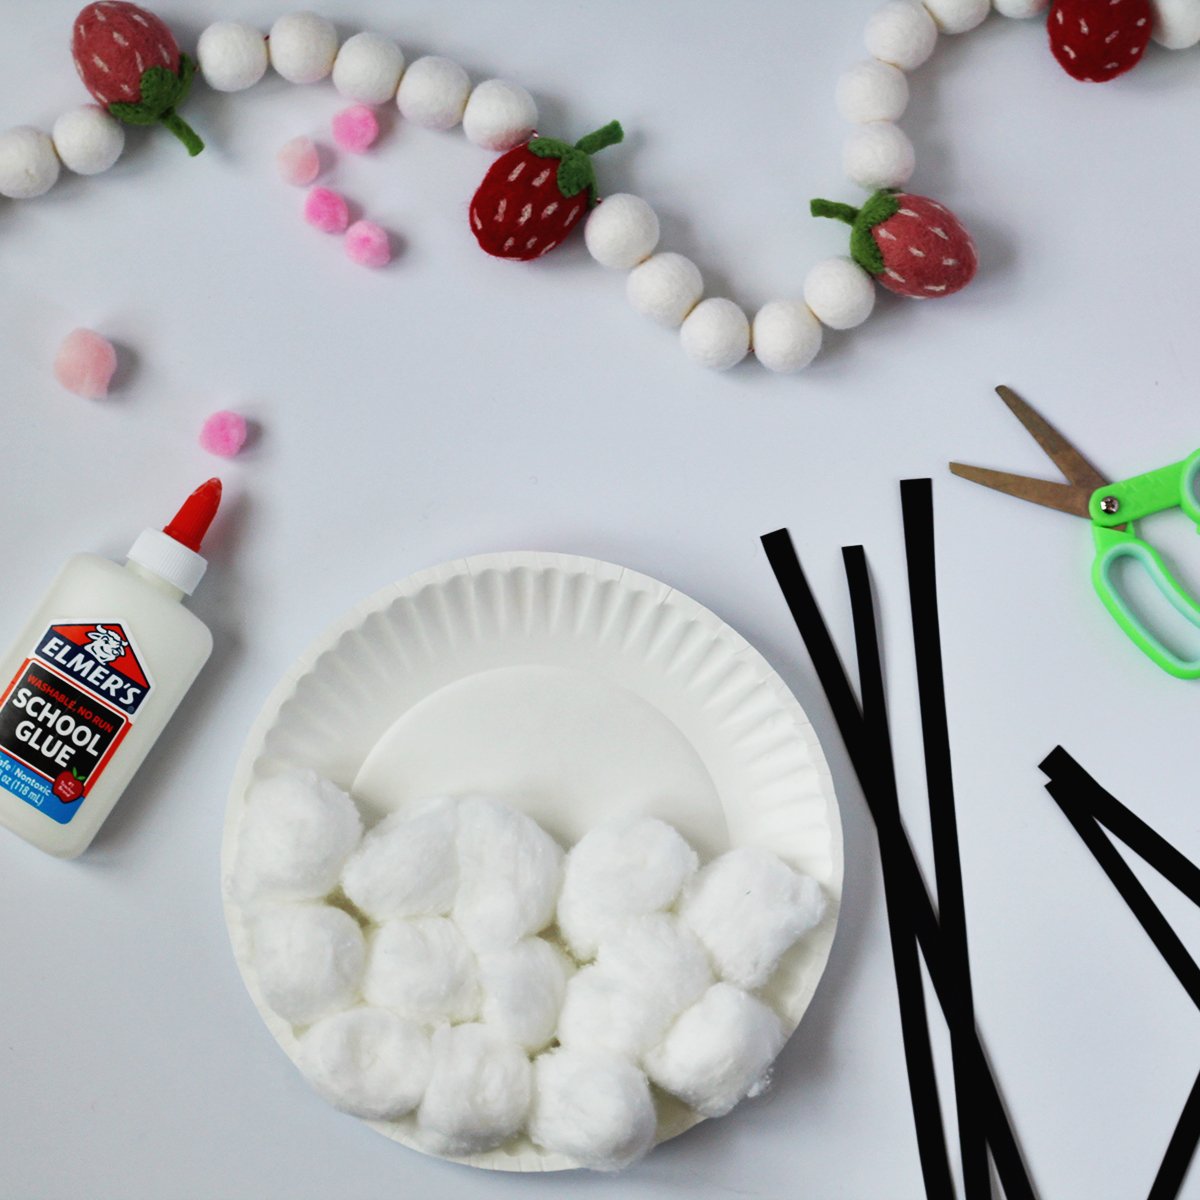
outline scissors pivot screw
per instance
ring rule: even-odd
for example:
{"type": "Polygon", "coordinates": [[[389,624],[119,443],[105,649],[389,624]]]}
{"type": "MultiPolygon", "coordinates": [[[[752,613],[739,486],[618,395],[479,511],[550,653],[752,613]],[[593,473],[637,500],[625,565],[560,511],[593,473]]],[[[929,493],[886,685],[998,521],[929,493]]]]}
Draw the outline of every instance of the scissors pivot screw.
{"type": "Polygon", "coordinates": [[[1107,515],[1111,515],[1115,514],[1119,511],[1120,505],[1119,499],[1114,496],[1105,496],[1100,500],[1099,505],[1101,511],[1107,515]]]}

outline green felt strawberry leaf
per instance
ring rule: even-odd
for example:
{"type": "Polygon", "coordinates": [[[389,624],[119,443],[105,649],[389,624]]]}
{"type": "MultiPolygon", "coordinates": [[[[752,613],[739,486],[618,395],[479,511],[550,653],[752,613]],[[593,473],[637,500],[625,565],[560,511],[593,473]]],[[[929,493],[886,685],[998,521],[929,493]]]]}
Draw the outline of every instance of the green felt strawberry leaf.
{"type": "Polygon", "coordinates": [[[153,125],[160,119],[161,113],[142,103],[131,103],[115,102],[108,105],[108,112],[120,121],[133,125],[153,125]]]}
{"type": "Polygon", "coordinates": [[[876,192],[864,203],[852,227],[850,241],[850,256],[864,269],[875,275],[882,273],[885,267],[883,255],[873,234],[875,227],[894,216],[901,206],[894,189],[885,189],[876,192]]]}
{"type": "Polygon", "coordinates": [[[140,84],[140,97],[142,105],[160,115],[177,104],[183,89],[183,82],[180,76],[163,66],[152,66],[142,73],[140,84]]]}
{"type": "Polygon", "coordinates": [[[542,137],[534,137],[527,144],[527,149],[536,156],[541,157],[564,158],[573,148],[570,144],[557,139],[542,137]]]}

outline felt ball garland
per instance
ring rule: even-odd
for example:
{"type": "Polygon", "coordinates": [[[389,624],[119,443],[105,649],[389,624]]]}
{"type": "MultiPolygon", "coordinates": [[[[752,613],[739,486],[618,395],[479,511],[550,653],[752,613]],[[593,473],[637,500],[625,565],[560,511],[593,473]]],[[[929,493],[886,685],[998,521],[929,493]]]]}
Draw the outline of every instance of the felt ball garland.
{"type": "MultiPolygon", "coordinates": [[[[266,35],[242,22],[218,21],[201,33],[193,62],[157,16],[125,0],[94,0],[75,19],[71,49],[78,73],[97,103],[62,114],[50,135],[26,125],[0,133],[0,195],[14,199],[36,198],[54,186],[63,165],[76,174],[99,174],[117,162],[126,141],[121,124],[166,126],[194,156],[204,144],[178,112],[197,73],[215,90],[233,92],[253,86],[271,68],[289,82],[309,84],[328,78],[356,107],[340,115],[344,149],[363,150],[374,137],[371,107],[394,102],[404,119],[433,130],[461,125],[470,142],[499,153],[471,201],[469,226],[483,250],[496,257],[528,262],[556,248],[581,223],[589,255],[608,268],[628,271],[627,295],[632,307],[658,324],[679,330],[684,353],[700,364],[722,371],[751,355],[771,371],[790,372],[805,368],[820,351],[825,330],[844,331],[863,323],[875,306],[875,282],[897,295],[925,299],[950,296],[968,284],[978,268],[975,247],[963,224],[940,202],[905,190],[916,169],[915,148],[898,124],[909,100],[908,74],[928,60],[941,36],[956,36],[979,26],[993,9],[1006,18],[1045,16],[1050,52],[1069,75],[1084,82],[1109,81],[1140,63],[1151,40],[1171,50],[1200,44],[1200,0],[885,0],[868,21],[863,40],[870,57],[846,70],[836,86],[836,107],[853,127],[843,147],[843,167],[850,181],[871,194],[861,205],[814,199],[812,215],[840,219],[850,226],[850,255],[818,261],[803,280],[802,296],[769,301],[751,317],[729,298],[707,297],[701,269],[682,254],[659,249],[659,217],[644,199],[626,192],[602,198],[591,155],[624,138],[616,121],[573,143],[538,134],[536,101],[520,84],[496,78],[473,83],[458,63],[432,54],[409,62],[395,41],[367,30],[340,44],[332,23],[311,11],[284,14],[266,35]]],[[[279,170],[291,183],[311,183],[319,167],[316,149],[298,138],[280,153],[279,170]]],[[[361,221],[350,256],[369,265],[382,265],[391,256],[384,231],[361,221]]],[[[344,227],[337,196],[312,194],[308,217],[321,228],[344,227]]]]}

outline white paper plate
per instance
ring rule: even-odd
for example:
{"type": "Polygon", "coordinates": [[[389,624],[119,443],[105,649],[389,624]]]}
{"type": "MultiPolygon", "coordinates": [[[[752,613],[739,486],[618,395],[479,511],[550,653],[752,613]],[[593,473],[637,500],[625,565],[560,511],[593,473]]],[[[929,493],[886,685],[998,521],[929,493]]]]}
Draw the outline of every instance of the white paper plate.
{"type": "MultiPolygon", "coordinates": [[[[787,956],[765,995],[792,1029],[800,1021],[824,969],[834,934],[843,872],[840,822],[830,774],[813,728],[793,696],[756,650],[714,614],[663,583],[611,564],[573,556],[539,553],[505,553],[460,560],[419,573],[362,602],[315,641],[273,691],[247,738],[231,790],[221,854],[226,881],[234,859],[245,793],[256,776],[284,765],[309,766],[355,793],[369,821],[409,800],[432,794],[489,792],[526,811],[568,847],[593,825],[616,814],[652,814],[676,826],[706,859],[737,845],[763,845],[820,881],[831,901],[826,921],[787,956]]],[[[236,958],[249,992],[271,1032],[294,1061],[298,1044],[290,1026],[265,1007],[250,966],[247,931],[226,886],[225,913],[236,958]]],[[[565,1156],[543,1153],[522,1138],[496,1151],[456,1161],[503,1170],[557,1170],[577,1165],[565,1156]]],[[[700,1117],[666,1097],[660,1102],[659,1141],[677,1135],[700,1117]]],[[[412,1118],[370,1124],[391,1138],[419,1149],[412,1118]]]]}

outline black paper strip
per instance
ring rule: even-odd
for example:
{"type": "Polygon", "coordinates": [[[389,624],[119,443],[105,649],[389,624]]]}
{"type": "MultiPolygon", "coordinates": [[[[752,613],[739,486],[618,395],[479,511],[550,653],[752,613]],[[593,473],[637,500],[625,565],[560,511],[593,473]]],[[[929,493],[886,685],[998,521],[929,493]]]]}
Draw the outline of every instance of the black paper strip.
{"type": "Polygon", "coordinates": [[[1148,1195],[1148,1200],[1174,1200],[1178,1195],[1200,1139],[1200,1075],[1193,1086],[1172,1136],[1151,1190],[1148,1195]]]}
{"type": "Polygon", "coordinates": [[[988,1200],[992,1193],[985,1135],[978,1100],[978,1083],[971,1068],[969,1037],[974,1010],[944,679],[937,592],[932,487],[930,479],[910,479],[900,483],[909,589],[940,926],[950,972],[948,997],[960,1016],[949,1024],[964,1188],[967,1200],[988,1200]]]}

